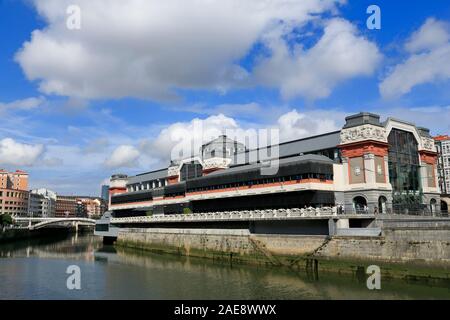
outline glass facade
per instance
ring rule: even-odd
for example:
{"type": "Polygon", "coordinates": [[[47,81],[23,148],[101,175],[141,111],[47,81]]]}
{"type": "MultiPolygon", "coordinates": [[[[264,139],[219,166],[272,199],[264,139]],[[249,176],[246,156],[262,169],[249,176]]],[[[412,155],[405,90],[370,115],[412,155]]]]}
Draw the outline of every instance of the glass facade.
{"type": "Polygon", "coordinates": [[[389,174],[390,182],[393,188],[393,202],[392,207],[394,213],[402,213],[417,214],[421,212],[425,209],[422,200],[423,195],[420,177],[420,172],[418,146],[416,139],[412,133],[397,129],[393,129],[388,137],[389,151],[388,161],[389,167],[389,174]]]}
{"type": "Polygon", "coordinates": [[[389,165],[389,177],[395,194],[416,194],[421,188],[420,180],[418,144],[413,134],[408,132],[393,128],[388,137],[389,151],[389,157],[388,161],[389,165]]]}
{"type": "Polygon", "coordinates": [[[180,172],[180,181],[184,181],[203,176],[203,168],[201,164],[197,161],[193,161],[188,163],[183,164],[181,169],[180,172]]]}

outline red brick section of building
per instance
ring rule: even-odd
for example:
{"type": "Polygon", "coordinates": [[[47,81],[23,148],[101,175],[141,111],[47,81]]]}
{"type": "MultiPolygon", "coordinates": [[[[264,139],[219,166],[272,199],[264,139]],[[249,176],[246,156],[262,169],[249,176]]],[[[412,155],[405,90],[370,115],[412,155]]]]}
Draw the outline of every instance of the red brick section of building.
{"type": "Polygon", "coordinates": [[[8,172],[2,169],[0,171],[0,214],[7,214],[14,215],[23,216],[27,215],[28,211],[28,200],[29,196],[28,187],[28,175],[25,171],[17,170],[14,172],[8,172]]]}

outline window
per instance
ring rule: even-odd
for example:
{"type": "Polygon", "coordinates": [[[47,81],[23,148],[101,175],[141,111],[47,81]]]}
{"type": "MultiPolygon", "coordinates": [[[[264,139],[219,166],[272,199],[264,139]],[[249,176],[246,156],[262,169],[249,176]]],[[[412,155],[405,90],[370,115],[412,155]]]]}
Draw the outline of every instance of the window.
{"type": "Polygon", "coordinates": [[[355,157],[349,159],[349,166],[350,184],[360,183],[364,183],[365,179],[363,170],[364,166],[364,161],[363,157],[355,157]]]}
{"type": "Polygon", "coordinates": [[[394,192],[414,191],[418,191],[420,187],[419,178],[419,164],[418,145],[413,134],[412,133],[396,129],[393,128],[388,138],[389,150],[389,157],[388,161],[390,182],[392,185],[394,192]]]}
{"type": "Polygon", "coordinates": [[[184,181],[192,179],[197,177],[201,177],[203,174],[203,169],[201,164],[197,161],[193,161],[193,162],[183,164],[183,165],[180,171],[180,181],[184,181]]]}
{"type": "Polygon", "coordinates": [[[376,173],[375,171],[376,178],[376,182],[379,183],[385,183],[386,181],[385,176],[385,172],[384,157],[379,156],[375,156],[375,167],[376,173]]]}

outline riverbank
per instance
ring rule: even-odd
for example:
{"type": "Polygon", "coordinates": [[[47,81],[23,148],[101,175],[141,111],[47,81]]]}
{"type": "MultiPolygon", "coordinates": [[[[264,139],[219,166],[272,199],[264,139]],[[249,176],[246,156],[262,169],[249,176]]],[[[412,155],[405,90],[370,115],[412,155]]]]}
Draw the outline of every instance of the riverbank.
{"type": "Polygon", "coordinates": [[[35,231],[37,232],[31,232],[30,230],[26,229],[6,229],[0,231],[0,243],[4,243],[11,242],[13,241],[26,239],[34,236],[38,236],[41,232],[35,231]]]}
{"type": "MultiPolygon", "coordinates": [[[[22,229],[7,229],[3,231],[0,231],[0,244],[29,239],[42,237],[46,237],[55,235],[68,234],[76,232],[74,228],[44,228],[36,230],[31,230],[24,228],[22,229]]],[[[79,232],[88,232],[92,233],[94,229],[90,228],[84,228],[79,230],[79,232]]]]}
{"type": "Polygon", "coordinates": [[[331,272],[341,274],[348,274],[358,277],[365,274],[366,267],[373,264],[380,265],[382,276],[387,278],[416,279],[431,281],[448,281],[450,277],[450,230],[433,230],[389,230],[381,237],[342,237],[287,235],[271,235],[251,234],[245,229],[236,230],[212,229],[132,228],[121,230],[115,245],[156,252],[211,259],[225,264],[249,264],[263,266],[278,267],[315,274],[319,272],[331,272]]]}

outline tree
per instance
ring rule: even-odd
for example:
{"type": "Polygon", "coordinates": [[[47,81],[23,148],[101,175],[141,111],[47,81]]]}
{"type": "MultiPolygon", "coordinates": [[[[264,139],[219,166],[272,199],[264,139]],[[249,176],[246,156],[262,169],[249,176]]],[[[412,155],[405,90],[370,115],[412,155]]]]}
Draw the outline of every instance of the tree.
{"type": "Polygon", "coordinates": [[[0,215],[0,225],[4,226],[13,224],[13,220],[11,216],[8,214],[2,214],[4,215],[0,215]]]}
{"type": "Polygon", "coordinates": [[[152,216],[153,214],[153,210],[147,210],[146,212],[146,216],[152,216]]]}
{"type": "Polygon", "coordinates": [[[192,210],[190,208],[186,207],[184,208],[183,209],[183,213],[186,214],[191,214],[192,212],[192,210]]]}

